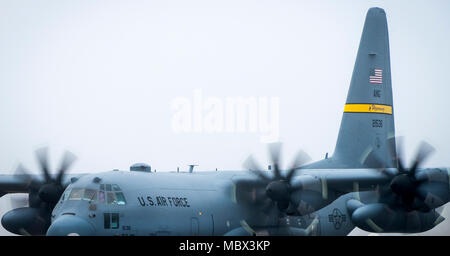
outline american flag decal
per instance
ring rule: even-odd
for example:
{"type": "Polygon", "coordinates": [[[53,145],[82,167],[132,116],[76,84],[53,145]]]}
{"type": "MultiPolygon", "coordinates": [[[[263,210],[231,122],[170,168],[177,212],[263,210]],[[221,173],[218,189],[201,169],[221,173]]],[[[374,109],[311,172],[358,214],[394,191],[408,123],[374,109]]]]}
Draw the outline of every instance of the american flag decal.
{"type": "Polygon", "coordinates": [[[382,69],[377,69],[375,68],[372,74],[374,75],[369,76],[369,80],[371,84],[382,84],[382,69]]]}

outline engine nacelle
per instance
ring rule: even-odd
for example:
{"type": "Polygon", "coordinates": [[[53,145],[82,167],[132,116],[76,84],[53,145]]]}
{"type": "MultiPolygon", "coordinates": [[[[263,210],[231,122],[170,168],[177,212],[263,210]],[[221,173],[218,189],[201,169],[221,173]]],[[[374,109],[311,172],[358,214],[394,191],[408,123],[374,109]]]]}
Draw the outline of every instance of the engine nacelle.
{"type": "Polygon", "coordinates": [[[338,197],[333,190],[328,190],[326,183],[322,179],[308,175],[300,175],[302,176],[295,177],[292,182],[293,186],[299,187],[300,189],[292,193],[290,197],[291,202],[294,202],[295,211],[295,215],[303,216],[317,211],[326,206],[338,197]]]}
{"type": "Polygon", "coordinates": [[[420,185],[416,189],[416,194],[426,206],[427,208],[432,209],[439,207],[445,204],[450,201],[449,173],[446,169],[440,169],[437,168],[433,169],[424,169],[420,170],[416,176],[417,180],[420,181],[420,185]]]}
{"type": "Polygon", "coordinates": [[[10,210],[2,216],[1,222],[2,226],[8,231],[15,234],[22,235],[45,235],[48,228],[50,224],[50,217],[41,210],[37,208],[25,207],[10,210]]]}
{"type": "Polygon", "coordinates": [[[391,209],[387,204],[377,203],[369,204],[365,205],[356,200],[352,199],[347,202],[347,207],[351,215],[351,219],[354,225],[361,229],[369,232],[382,233],[409,233],[424,232],[430,230],[444,220],[445,218],[434,210],[427,212],[414,211],[408,212],[401,209],[391,209]]]}

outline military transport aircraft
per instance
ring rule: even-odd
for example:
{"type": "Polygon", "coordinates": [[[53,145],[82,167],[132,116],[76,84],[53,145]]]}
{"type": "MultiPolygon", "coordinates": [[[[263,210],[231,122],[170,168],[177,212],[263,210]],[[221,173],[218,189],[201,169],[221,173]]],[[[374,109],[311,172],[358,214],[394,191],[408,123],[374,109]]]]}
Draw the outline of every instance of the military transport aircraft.
{"type": "Polygon", "coordinates": [[[346,235],[356,227],[371,232],[415,233],[430,230],[444,220],[436,209],[450,201],[449,168],[420,169],[420,164],[434,150],[427,143],[422,144],[411,167],[407,168],[401,160],[401,148],[394,136],[394,112],[392,96],[390,59],[387,24],[385,11],[380,8],[370,8],[367,14],[334,154],[320,161],[306,165],[307,157],[305,153],[300,152],[289,169],[280,170],[280,144],[274,144],[269,148],[272,162],[272,170],[266,172],[250,157],[244,166],[250,171],[174,172],[151,172],[150,167],[144,164],[133,165],[129,171],[114,171],[91,174],[65,175],[66,171],[74,160],[74,156],[66,153],[56,177],[50,174],[45,149],[37,150],[37,156],[44,176],[26,174],[24,167],[19,167],[15,175],[0,175],[0,193],[29,193],[29,206],[15,209],[5,213],[1,221],[4,228],[15,234],[32,235],[238,235],[346,235]]]}

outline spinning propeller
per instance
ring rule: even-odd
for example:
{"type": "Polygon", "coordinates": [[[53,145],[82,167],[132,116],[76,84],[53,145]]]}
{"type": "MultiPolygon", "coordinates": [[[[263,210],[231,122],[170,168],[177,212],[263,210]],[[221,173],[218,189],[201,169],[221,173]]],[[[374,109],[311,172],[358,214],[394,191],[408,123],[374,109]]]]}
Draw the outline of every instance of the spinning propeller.
{"type": "Polygon", "coordinates": [[[393,177],[389,186],[392,191],[400,197],[402,205],[409,210],[421,210],[426,211],[430,210],[424,203],[425,198],[419,192],[418,194],[417,188],[427,179],[420,178],[417,171],[419,166],[434,152],[434,148],[426,142],[422,142],[419,147],[415,157],[411,168],[407,169],[404,164],[402,160],[402,154],[403,148],[401,144],[398,145],[397,150],[397,165],[398,173],[393,177]]]}
{"type": "Polygon", "coordinates": [[[425,204],[425,198],[418,188],[424,183],[428,181],[427,172],[424,171],[419,174],[418,170],[420,165],[434,152],[434,148],[426,142],[421,142],[413,161],[411,168],[406,168],[403,159],[403,150],[402,137],[397,137],[397,148],[395,144],[395,138],[387,139],[391,150],[391,156],[394,161],[394,166],[398,167],[396,172],[385,168],[386,166],[385,161],[381,161],[375,157],[372,158],[380,168],[380,170],[391,178],[391,180],[388,186],[389,187],[381,188],[380,193],[381,200],[389,204],[398,206],[408,211],[418,210],[427,212],[431,209],[425,204]]]}
{"type": "MultiPolygon", "coordinates": [[[[246,199],[260,206],[263,212],[267,214],[273,213],[276,209],[280,213],[293,214],[295,210],[294,204],[290,198],[292,193],[302,188],[301,186],[293,183],[293,178],[299,169],[300,166],[310,161],[310,157],[303,151],[299,151],[291,164],[289,169],[285,173],[280,170],[280,159],[281,143],[275,143],[269,145],[269,153],[272,164],[271,166],[273,171],[270,173],[262,169],[251,156],[246,161],[244,165],[250,172],[259,178],[255,185],[247,193],[246,199]]],[[[241,195],[240,198],[246,197],[245,195],[241,195]]]]}
{"type": "Polygon", "coordinates": [[[51,213],[65,189],[64,183],[65,174],[76,159],[75,155],[66,151],[62,159],[61,164],[56,174],[51,176],[48,158],[48,148],[36,149],[36,155],[40,168],[42,174],[42,178],[38,178],[34,175],[29,174],[24,167],[20,164],[17,169],[14,177],[21,180],[28,190],[28,197],[29,207],[18,208],[8,212],[2,217],[2,225],[9,231],[16,234],[44,235],[50,225],[51,213]]]}
{"type": "Polygon", "coordinates": [[[30,202],[30,206],[39,205],[39,203],[46,203],[54,206],[58,201],[64,190],[64,186],[63,182],[66,172],[77,158],[73,153],[66,151],[63,156],[61,163],[55,176],[50,175],[50,170],[48,158],[48,148],[41,148],[36,151],[36,156],[39,164],[43,179],[37,179],[28,173],[22,165],[19,166],[16,172],[16,177],[25,181],[28,185],[30,192],[30,198],[34,202],[30,202]]]}

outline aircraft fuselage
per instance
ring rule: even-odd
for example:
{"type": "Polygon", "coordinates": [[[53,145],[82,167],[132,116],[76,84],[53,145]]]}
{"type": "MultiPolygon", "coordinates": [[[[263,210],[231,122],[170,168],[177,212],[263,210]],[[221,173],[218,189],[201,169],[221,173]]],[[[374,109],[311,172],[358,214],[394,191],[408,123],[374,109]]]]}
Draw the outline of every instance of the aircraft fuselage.
{"type": "Polygon", "coordinates": [[[309,235],[344,235],[350,232],[354,227],[348,217],[345,202],[352,196],[352,193],[342,196],[327,206],[313,213],[303,216],[285,216],[278,218],[258,219],[257,223],[251,221],[256,212],[238,204],[234,195],[234,180],[244,178],[253,179],[254,175],[241,171],[235,171],[180,173],[175,172],[167,173],[162,172],[156,173],[113,171],[82,176],[75,182],[69,185],[54,210],[52,216],[52,227],[49,232],[55,232],[54,224],[62,220],[71,219],[78,218],[87,223],[90,235],[224,235],[229,234],[248,235],[267,232],[271,233],[282,232],[278,226],[291,227],[307,230],[309,235]]]}

